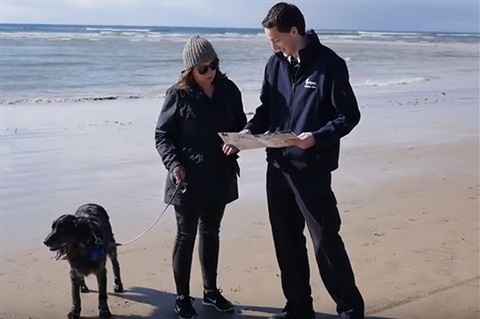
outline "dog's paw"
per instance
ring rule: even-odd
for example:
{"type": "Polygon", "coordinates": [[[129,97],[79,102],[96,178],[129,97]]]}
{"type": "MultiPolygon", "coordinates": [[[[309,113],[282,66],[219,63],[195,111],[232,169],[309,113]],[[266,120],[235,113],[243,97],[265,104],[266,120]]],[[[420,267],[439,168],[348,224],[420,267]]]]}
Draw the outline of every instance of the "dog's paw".
{"type": "Polygon", "coordinates": [[[101,309],[99,312],[99,317],[102,318],[110,318],[112,315],[108,308],[104,309],[101,309]]]}
{"type": "Polygon", "coordinates": [[[80,291],[83,293],[87,293],[90,292],[89,288],[85,285],[81,285],[80,287],[80,291]]]}
{"type": "Polygon", "coordinates": [[[113,288],[114,288],[114,292],[119,293],[125,292],[124,291],[123,284],[121,283],[119,284],[115,284],[113,288]]]}
{"type": "Polygon", "coordinates": [[[70,319],[76,319],[80,318],[81,309],[82,308],[73,306],[71,310],[67,315],[67,318],[70,319]]]}

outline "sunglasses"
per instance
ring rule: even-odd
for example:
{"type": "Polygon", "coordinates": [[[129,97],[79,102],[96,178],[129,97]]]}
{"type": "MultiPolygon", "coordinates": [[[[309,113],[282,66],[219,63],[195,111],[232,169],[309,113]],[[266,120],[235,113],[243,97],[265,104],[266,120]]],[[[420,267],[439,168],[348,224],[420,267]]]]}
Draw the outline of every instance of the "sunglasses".
{"type": "Polygon", "coordinates": [[[208,71],[208,69],[211,69],[213,71],[217,70],[217,69],[219,65],[219,61],[218,59],[214,59],[209,65],[205,65],[197,66],[196,69],[199,74],[202,75],[206,74],[208,71]]]}

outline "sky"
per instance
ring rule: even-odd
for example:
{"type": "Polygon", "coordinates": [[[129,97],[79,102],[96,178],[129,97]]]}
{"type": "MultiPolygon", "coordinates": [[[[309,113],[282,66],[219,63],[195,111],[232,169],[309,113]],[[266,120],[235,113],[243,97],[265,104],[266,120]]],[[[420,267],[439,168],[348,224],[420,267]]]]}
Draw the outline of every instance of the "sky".
{"type": "MultiPolygon", "coordinates": [[[[0,0],[0,23],[87,24],[106,25],[172,26],[261,28],[261,21],[270,7],[278,1],[266,0],[173,0],[0,0]]],[[[371,30],[394,31],[437,31],[460,32],[479,32],[479,0],[305,0],[292,0],[304,13],[307,23],[307,27],[319,30],[371,30]]]]}

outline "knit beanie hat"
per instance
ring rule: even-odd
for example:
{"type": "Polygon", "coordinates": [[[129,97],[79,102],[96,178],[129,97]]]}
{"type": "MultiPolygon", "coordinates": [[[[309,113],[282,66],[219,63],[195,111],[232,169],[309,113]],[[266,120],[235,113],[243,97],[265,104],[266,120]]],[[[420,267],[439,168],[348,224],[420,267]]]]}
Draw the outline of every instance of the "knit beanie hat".
{"type": "Polygon", "coordinates": [[[211,43],[207,40],[197,35],[190,38],[187,42],[183,50],[183,59],[184,69],[188,70],[197,66],[203,63],[208,62],[217,58],[217,55],[211,43]]]}

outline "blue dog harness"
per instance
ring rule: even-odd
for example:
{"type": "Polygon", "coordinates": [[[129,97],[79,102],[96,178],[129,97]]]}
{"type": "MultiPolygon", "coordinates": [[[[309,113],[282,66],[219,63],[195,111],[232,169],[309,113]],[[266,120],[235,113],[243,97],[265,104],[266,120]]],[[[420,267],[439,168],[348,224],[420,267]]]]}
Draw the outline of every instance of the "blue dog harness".
{"type": "Polygon", "coordinates": [[[90,257],[92,260],[96,260],[105,257],[107,254],[107,248],[104,244],[102,239],[100,239],[93,231],[93,236],[95,240],[95,245],[91,251],[90,252],[90,257]]]}
{"type": "Polygon", "coordinates": [[[91,250],[90,254],[90,258],[93,260],[96,260],[105,257],[107,252],[103,245],[97,245],[91,250]]]}

